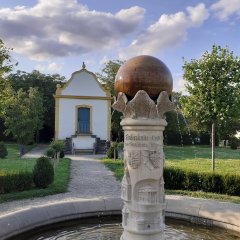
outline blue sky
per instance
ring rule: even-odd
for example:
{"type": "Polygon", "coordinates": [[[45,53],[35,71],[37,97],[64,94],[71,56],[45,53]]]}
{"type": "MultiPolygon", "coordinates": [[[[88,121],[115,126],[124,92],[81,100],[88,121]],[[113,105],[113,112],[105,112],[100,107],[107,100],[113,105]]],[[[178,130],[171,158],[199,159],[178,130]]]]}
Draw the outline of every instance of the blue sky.
{"type": "Polygon", "coordinates": [[[0,37],[7,46],[14,49],[12,55],[13,59],[19,62],[17,69],[29,72],[36,68],[45,73],[59,73],[69,79],[72,72],[80,69],[84,60],[89,71],[99,72],[107,60],[118,59],[125,60],[138,55],[145,54],[154,56],[166,63],[172,73],[174,80],[174,90],[179,91],[183,90],[184,81],[182,79],[182,58],[188,59],[199,58],[204,51],[211,50],[211,46],[215,43],[223,47],[228,46],[236,55],[240,56],[240,0],[145,0],[123,0],[119,1],[79,0],[0,0],[0,37]]]}

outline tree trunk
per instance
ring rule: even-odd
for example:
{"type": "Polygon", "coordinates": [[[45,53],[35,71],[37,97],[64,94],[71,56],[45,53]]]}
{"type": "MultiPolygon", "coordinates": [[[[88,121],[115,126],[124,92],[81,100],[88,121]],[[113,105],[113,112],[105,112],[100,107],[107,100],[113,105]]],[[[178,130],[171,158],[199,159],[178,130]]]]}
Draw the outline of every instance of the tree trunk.
{"type": "Polygon", "coordinates": [[[114,160],[116,160],[116,148],[114,146],[114,160]]]}
{"type": "Polygon", "coordinates": [[[212,126],[212,171],[214,174],[215,166],[215,121],[213,121],[212,126]]]}
{"type": "Polygon", "coordinates": [[[35,137],[35,142],[38,143],[39,143],[39,130],[37,130],[35,137]]]}
{"type": "Polygon", "coordinates": [[[20,144],[20,157],[22,157],[25,153],[25,148],[24,144],[20,144]]]}

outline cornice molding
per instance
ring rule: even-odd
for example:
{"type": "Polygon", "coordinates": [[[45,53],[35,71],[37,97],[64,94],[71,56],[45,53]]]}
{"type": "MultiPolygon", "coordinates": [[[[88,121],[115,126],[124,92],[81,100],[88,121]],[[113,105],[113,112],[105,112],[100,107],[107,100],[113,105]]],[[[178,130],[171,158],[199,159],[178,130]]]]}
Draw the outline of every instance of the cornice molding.
{"type": "Polygon", "coordinates": [[[82,99],[97,100],[109,100],[113,99],[111,97],[97,96],[84,96],[68,95],[54,95],[54,98],[57,99],[57,98],[60,99],[60,98],[67,99],[82,99]]]}

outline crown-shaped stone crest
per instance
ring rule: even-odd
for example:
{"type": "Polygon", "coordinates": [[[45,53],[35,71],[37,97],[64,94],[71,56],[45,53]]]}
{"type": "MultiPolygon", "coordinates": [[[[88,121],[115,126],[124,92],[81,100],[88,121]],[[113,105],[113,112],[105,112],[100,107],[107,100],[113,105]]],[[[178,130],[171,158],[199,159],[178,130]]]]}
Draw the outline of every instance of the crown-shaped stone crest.
{"type": "Polygon", "coordinates": [[[119,93],[117,98],[112,106],[113,108],[114,109],[118,111],[123,113],[123,117],[126,118],[131,118],[136,119],[140,118],[145,119],[143,118],[154,119],[163,119],[164,117],[164,113],[165,113],[174,109],[174,103],[170,101],[167,92],[163,91],[160,93],[156,103],[154,102],[144,90],[139,90],[133,99],[129,101],[124,93],[119,93]]]}

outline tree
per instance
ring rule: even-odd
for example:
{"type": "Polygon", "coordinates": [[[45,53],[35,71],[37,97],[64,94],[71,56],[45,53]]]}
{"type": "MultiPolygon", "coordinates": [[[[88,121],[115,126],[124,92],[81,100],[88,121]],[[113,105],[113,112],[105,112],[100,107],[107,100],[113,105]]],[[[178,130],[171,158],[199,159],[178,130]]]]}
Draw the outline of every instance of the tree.
{"type": "MultiPolygon", "coordinates": [[[[97,76],[100,81],[104,86],[111,94],[111,96],[115,96],[114,86],[115,78],[116,75],[119,69],[124,62],[119,60],[109,60],[105,65],[101,73],[96,73],[97,76]]],[[[121,141],[121,140],[123,136],[123,132],[121,127],[120,124],[122,114],[116,111],[113,111],[112,114],[112,122],[111,126],[112,134],[112,139],[121,141]]]]}
{"type": "Polygon", "coordinates": [[[40,139],[46,141],[52,140],[54,133],[54,125],[55,105],[54,96],[56,89],[56,84],[62,84],[65,79],[64,77],[58,74],[48,75],[41,73],[35,70],[29,73],[22,71],[18,71],[14,74],[10,74],[8,77],[10,84],[15,91],[22,89],[27,92],[30,87],[38,88],[39,93],[42,95],[44,108],[45,109],[43,119],[43,128],[40,132],[40,139]]]}
{"type": "Polygon", "coordinates": [[[11,63],[11,62],[10,53],[9,55],[10,50],[13,50],[11,49],[10,49],[4,46],[4,44],[2,40],[0,38],[0,77],[3,77],[4,75],[12,70],[13,66],[11,63]]]}
{"type": "Polygon", "coordinates": [[[111,94],[111,96],[115,96],[114,85],[116,75],[119,69],[124,62],[119,60],[111,60],[106,63],[105,64],[104,68],[103,68],[101,73],[96,73],[96,75],[100,81],[111,94]]]}
{"type": "Polygon", "coordinates": [[[3,41],[0,38],[0,118],[3,110],[3,106],[7,98],[8,99],[12,94],[12,90],[9,83],[5,78],[6,74],[10,72],[12,70],[13,66],[11,63],[10,53],[9,55],[9,53],[11,49],[6,48],[4,45],[3,41]]]}
{"type": "Polygon", "coordinates": [[[206,51],[199,60],[193,59],[189,62],[184,60],[183,68],[184,72],[183,76],[186,81],[186,88],[190,96],[181,99],[182,108],[185,115],[193,121],[194,121],[197,128],[204,129],[212,133],[212,169],[214,172],[215,156],[214,148],[215,144],[215,131],[219,137],[223,134],[223,130],[227,127],[231,120],[239,117],[239,109],[240,97],[239,93],[240,85],[240,60],[238,57],[234,57],[233,52],[230,52],[228,48],[223,48],[213,44],[211,52],[206,51]]]}
{"type": "Polygon", "coordinates": [[[21,89],[17,91],[17,93],[7,100],[7,103],[4,108],[3,118],[5,123],[6,129],[6,133],[7,135],[11,134],[17,141],[20,145],[20,157],[24,154],[25,150],[24,149],[24,145],[28,144],[34,141],[34,136],[38,130],[42,128],[43,120],[42,122],[43,112],[43,102],[41,96],[36,88],[30,88],[27,93],[21,89]]]}

